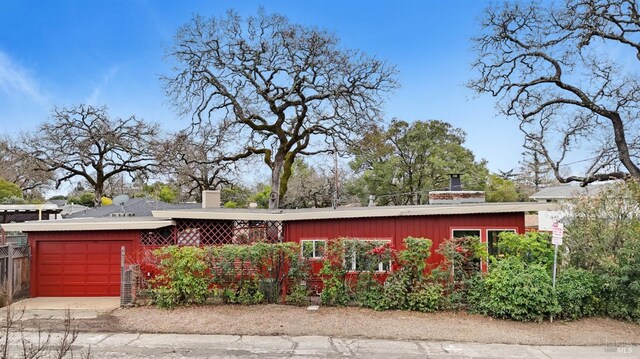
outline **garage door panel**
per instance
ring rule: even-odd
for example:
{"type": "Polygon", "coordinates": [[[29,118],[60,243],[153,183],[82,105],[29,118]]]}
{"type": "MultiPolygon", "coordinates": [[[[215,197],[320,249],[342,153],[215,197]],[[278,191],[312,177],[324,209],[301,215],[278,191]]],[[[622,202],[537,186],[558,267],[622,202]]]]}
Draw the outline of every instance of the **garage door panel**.
{"type": "Polygon", "coordinates": [[[61,267],[64,274],[71,274],[71,275],[80,273],[84,272],[86,268],[86,264],[82,263],[78,264],[74,263],[70,263],[68,264],[66,263],[62,266],[61,267]]]}
{"type": "Polygon", "coordinates": [[[63,254],[65,251],[64,247],[60,246],[56,243],[46,242],[41,242],[38,244],[39,248],[49,254],[63,254]]]}
{"type": "Polygon", "coordinates": [[[45,254],[44,252],[40,258],[43,263],[50,262],[57,262],[61,261],[64,257],[64,252],[62,253],[52,253],[46,252],[45,254]]]}
{"type": "Polygon", "coordinates": [[[41,270],[45,273],[49,275],[56,274],[56,275],[64,273],[63,272],[63,268],[61,265],[55,264],[40,264],[38,267],[39,272],[41,270]]]}
{"type": "Polygon", "coordinates": [[[80,253],[82,254],[87,253],[88,248],[88,243],[84,242],[69,242],[63,244],[65,252],[65,253],[69,254],[74,253],[80,253]]]}
{"type": "Polygon", "coordinates": [[[126,250],[132,250],[132,241],[102,241],[89,240],[85,241],[67,241],[37,242],[37,296],[118,296],[120,291],[120,254],[121,246],[125,246],[126,250]]]}
{"type": "Polygon", "coordinates": [[[103,273],[109,273],[110,270],[112,270],[110,265],[106,264],[87,264],[86,267],[86,273],[88,274],[103,273]]]}

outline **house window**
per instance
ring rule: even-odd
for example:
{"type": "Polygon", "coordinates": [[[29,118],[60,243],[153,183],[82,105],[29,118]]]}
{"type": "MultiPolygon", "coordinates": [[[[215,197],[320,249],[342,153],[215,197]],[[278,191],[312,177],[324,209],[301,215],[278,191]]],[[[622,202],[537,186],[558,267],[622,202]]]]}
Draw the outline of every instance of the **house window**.
{"type": "Polygon", "coordinates": [[[480,230],[472,229],[456,229],[452,230],[452,238],[456,238],[475,237],[479,237],[481,236],[481,232],[480,230]]]}
{"type": "Polygon", "coordinates": [[[391,242],[390,240],[370,239],[364,240],[362,239],[344,240],[345,250],[345,269],[348,271],[368,271],[383,272],[390,271],[391,267],[391,262],[390,258],[383,258],[383,260],[377,255],[372,253],[373,249],[383,246],[387,243],[391,242]]]}
{"type": "Polygon", "coordinates": [[[498,242],[500,233],[507,232],[513,233],[517,232],[513,229],[494,229],[492,230],[487,230],[487,238],[488,254],[492,256],[497,256],[499,253],[498,242]]]}
{"type": "Polygon", "coordinates": [[[326,240],[322,239],[323,240],[317,240],[301,240],[301,249],[303,258],[312,259],[318,259],[323,258],[326,248],[326,240]]]}

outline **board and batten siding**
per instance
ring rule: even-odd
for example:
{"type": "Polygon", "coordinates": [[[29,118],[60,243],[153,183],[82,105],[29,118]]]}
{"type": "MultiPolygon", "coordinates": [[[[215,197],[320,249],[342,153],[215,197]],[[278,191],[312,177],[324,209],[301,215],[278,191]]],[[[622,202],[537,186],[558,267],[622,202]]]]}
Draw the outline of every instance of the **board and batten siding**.
{"type": "Polygon", "coordinates": [[[397,249],[403,249],[403,239],[407,237],[424,237],[432,240],[432,254],[428,260],[429,264],[436,266],[444,259],[435,251],[444,240],[451,238],[451,230],[456,229],[477,229],[481,231],[481,240],[486,243],[486,229],[513,229],[520,233],[525,233],[525,220],[523,211],[515,213],[472,214],[464,215],[443,215],[365,218],[335,219],[293,221],[285,222],[285,237],[287,241],[298,242],[304,239],[332,239],[346,237],[367,239],[376,238],[390,238],[397,249]]]}

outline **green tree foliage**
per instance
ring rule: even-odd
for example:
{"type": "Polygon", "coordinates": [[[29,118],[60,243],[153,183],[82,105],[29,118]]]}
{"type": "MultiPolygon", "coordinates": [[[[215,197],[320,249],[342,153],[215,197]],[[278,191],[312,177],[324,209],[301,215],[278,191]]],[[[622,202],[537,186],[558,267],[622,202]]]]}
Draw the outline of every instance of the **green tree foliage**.
{"type": "Polygon", "coordinates": [[[250,201],[250,197],[252,196],[252,192],[250,188],[240,184],[235,184],[233,185],[224,186],[221,191],[221,201],[224,207],[229,208],[247,208],[250,201]]]}
{"type": "Polygon", "coordinates": [[[70,196],[67,198],[67,202],[77,204],[88,207],[93,207],[95,204],[95,196],[93,193],[89,192],[84,192],[78,195],[70,196]]]}
{"type": "Polygon", "coordinates": [[[640,184],[634,181],[611,184],[592,197],[578,198],[569,202],[564,208],[567,215],[563,220],[565,227],[565,235],[563,247],[568,251],[568,265],[591,270],[603,270],[616,265],[620,249],[624,246],[626,241],[640,240],[640,184]]]}
{"type": "Polygon", "coordinates": [[[455,128],[448,123],[436,120],[424,121],[417,121],[412,124],[395,119],[387,130],[375,129],[365,135],[362,141],[350,149],[356,158],[350,165],[357,172],[362,173],[362,185],[366,187],[365,196],[371,194],[377,196],[377,204],[420,204],[428,201],[427,192],[431,190],[442,190],[448,187],[450,173],[461,173],[464,188],[470,190],[484,190],[488,172],[485,161],[476,161],[472,152],[464,146],[466,134],[461,129],[455,128]]]}
{"type": "Polygon", "coordinates": [[[157,199],[163,202],[171,203],[175,203],[179,196],[178,190],[170,185],[159,182],[156,182],[150,185],[144,185],[143,190],[144,194],[152,198],[157,199]]]}
{"type": "Polygon", "coordinates": [[[516,184],[512,181],[508,179],[501,178],[500,176],[494,174],[490,174],[488,178],[487,185],[485,191],[485,197],[487,202],[515,202],[519,200],[520,196],[518,192],[516,184]]]}
{"type": "Polygon", "coordinates": [[[268,208],[269,204],[269,199],[271,192],[271,187],[267,185],[259,185],[258,188],[258,192],[252,195],[249,199],[252,202],[256,202],[258,208],[268,208]]]}
{"type": "Polygon", "coordinates": [[[5,180],[0,177],[0,201],[5,201],[11,198],[22,198],[22,191],[20,187],[14,183],[5,180]]]}

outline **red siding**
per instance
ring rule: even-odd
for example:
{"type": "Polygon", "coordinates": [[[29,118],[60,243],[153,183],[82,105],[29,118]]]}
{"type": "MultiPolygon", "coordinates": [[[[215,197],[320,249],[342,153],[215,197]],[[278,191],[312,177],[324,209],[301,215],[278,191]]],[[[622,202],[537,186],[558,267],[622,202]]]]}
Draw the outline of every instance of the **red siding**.
{"type": "Polygon", "coordinates": [[[88,231],[78,232],[29,232],[29,242],[32,253],[30,281],[30,296],[118,296],[120,285],[120,246],[125,246],[127,252],[133,253],[138,247],[140,235],[140,231],[88,231]]]}
{"type": "Polygon", "coordinates": [[[285,222],[285,234],[287,241],[293,241],[298,242],[302,239],[322,238],[331,239],[342,237],[367,238],[391,238],[395,247],[401,250],[403,239],[410,236],[415,237],[425,237],[433,240],[432,254],[427,263],[437,265],[443,259],[434,252],[444,240],[450,238],[452,229],[480,229],[482,242],[486,241],[486,229],[514,229],[519,233],[524,233],[524,213],[498,213],[494,214],[442,215],[424,216],[340,219],[312,220],[285,222]]]}

